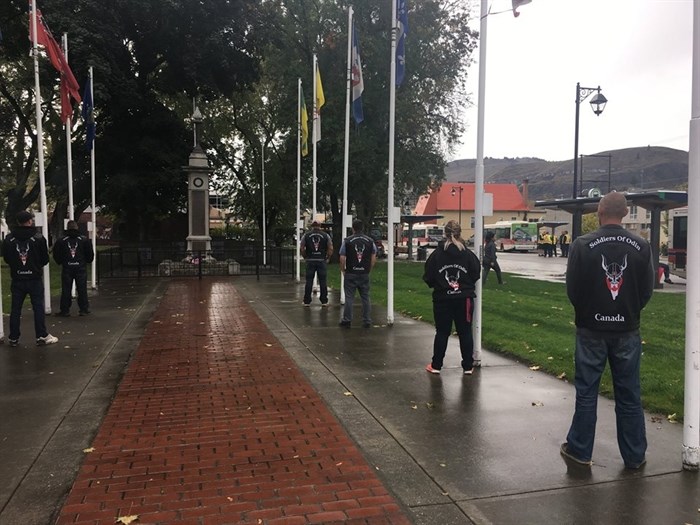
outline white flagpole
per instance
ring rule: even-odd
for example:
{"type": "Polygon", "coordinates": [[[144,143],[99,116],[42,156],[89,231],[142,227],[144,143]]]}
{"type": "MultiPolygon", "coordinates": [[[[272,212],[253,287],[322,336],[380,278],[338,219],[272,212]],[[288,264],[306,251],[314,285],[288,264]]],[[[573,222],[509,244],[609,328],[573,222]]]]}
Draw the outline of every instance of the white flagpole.
{"type": "MultiPolygon", "coordinates": [[[[38,20],[36,8],[36,0],[31,0],[33,27],[33,33],[32,37],[34,64],[35,88],[35,106],[37,142],[37,149],[40,189],[40,208],[42,216],[41,233],[48,242],[49,237],[44,164],[44,152],[43,129],[41,109],[41,99],[39,75],[38,48],[38,39],[37,35],[38,25],[38,20]]],[[[45,311],[46,315],[51,313],[50,276],[49,265],[45,265],[43,268],[45,311]]]]}
{"type": "MultiPolygon", "coordinates": [[[[342,227],[341,232],[341,241],[346,237],[348,227],[347,220],[349,212],[348,207],[348,187],[349,165],[349,140],[351,109],[352,73],[352,43],[354,26],[353,25],[353,7],[348,7],[348,39],[347,64],[346,112],[344,158],[343,193],[341,223],[342,227]]],[[[345,304],[344,279],[344,273],[341,272],[341,281],[340,300],[341,304],[345,304]]]]}
{"type": "Polygon", "coordinates": [[[396,86],[396,53],[398,33],[397,8],[397,0],[392,0],[392,26],[390,80],[390,102],[389,125],[389,153],[388,176],[387,215],[387,235],[388,249],[387,272],[387,325],[393,325],[394,321],[394,222],[401,219],[394,217],[394,159],[395,137],[395,108],[396,86]]]}
{"type": "Polygon", "coordinates": [[[300,283],[300,247],[301,231],[299,224],[301,213],[301,161],[302,153],[301,149],[302,135],[302,115],[301,111],[302,103],[302,81],[300,77],[298,80],[298,134],[297,175],[297,190],[296,213],[294,224],[296,235],[296,281],[300,283]]]}
{"type": "MultiPolygon", "coordinates": [[[[475,224],[474,247],[480,260],[483,260],[483,227],[484,223],[483,210],[484,178],[484,126],[486,63],[487,28],[488,12],[488,0],[481,0],[479,55],[479,77],[477,135],[477,153],[475,177],[475,224]]],[[[473,318],[474,360],[476,366],[481,366],[482,344],[482,294],[483,284],[480,278],[476,283],[476,292],[475,310],[473,318]]]]}
{"type": "MultiPolygon", "coordinates": [[[[93,251],[95,254],[95,258],[92,264],[91,272],[92,281],[91,285],[93,289],[97,289],[97,259],[96,237],[97,233],[96,216],[96,194],[95,171],[95,144],[96,140],[93,138],[91,150],[91,206],[92,212],[91,216],[92,228],[92,238],[93,251]]],[[[89,71],[90,93],[91,91],[93,109],[92,114],[93,122],[95,119],[95,98],[93,78],[93,67],[89,66],[89,71]]]]}
{"type": "Polygon", "coordinates": [[[692,93],[689,152],[688,195],[688,230],[687,259],[690,263],[687,267],[686,308],[685,327],[685,367],[684,422],[682,457],[683,469],[697,471],[700,466],[700,329],[697,322],[700,312],[700,244],[700,72],[700,0],[694,0],[693,21],[693,48],[692,93]]]}
{"type": "MultiPolygon", "coordinates": [[[[66,125],[67,156],[68,190],[68,216],[69,220],[74,220],[74,206],[73,183],[72,158],[72,120],[69,115],[66,125]]],[[[68,40],[67,33],[64,33],[62,41],[64,54],[67,62],[68,60],[68,40]]]]}
{"type": "Polygon", "coordinates": [[[316,219],[316,211],[317,197],[316,193],[317,187],[317,130],[317,122],[319,109],[317,106],[317,57],[314,53],[313,58],[313,122],[312,138],[313,154],[313,166],[312,189],[312,221],[316,219]]]}
{"type": "Polygon", "coordinates": [[[266,267],[267,263],[266,250],[267,252],[266,237],[266,213],[265,190],[265,145],[264,140],[261,149],[261,155],[262,159],[261,163],[262,175],[262,215],[263,257],[263,266],[266,267]]]}

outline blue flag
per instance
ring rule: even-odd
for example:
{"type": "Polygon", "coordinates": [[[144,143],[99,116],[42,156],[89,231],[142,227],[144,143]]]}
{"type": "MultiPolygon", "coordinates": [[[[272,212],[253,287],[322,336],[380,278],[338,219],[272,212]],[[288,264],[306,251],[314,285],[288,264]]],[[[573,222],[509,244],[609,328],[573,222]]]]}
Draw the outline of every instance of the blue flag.
{"type": "Polygon", "coordinates": [[[400,86],[403,81],[405,72],[405,36],[408,32],[408,25],[406,0],[397,0],[397,25],[398,31],[396,53],[396,85],[400,86]]]}
{"type": "Polygon", "coordinates": [[[94,110],[92,92],[90,86],[90,79],[86,80],[82,104],[82,117],[85,123],[86,135],[86,148],[89,152],[93,149],[93,145],[96,133],[96,128],[93,111],[94,110]]]}
{"type": "Polygon", "coordinates": [[[351,52],[351,79],[352,93],[353,115],[357,124],[360,124],[364,118],[361,98],[364,88],[362,72],[362,67],[360,58],[356,32],[353,26],[353,40],[351,52]]]}

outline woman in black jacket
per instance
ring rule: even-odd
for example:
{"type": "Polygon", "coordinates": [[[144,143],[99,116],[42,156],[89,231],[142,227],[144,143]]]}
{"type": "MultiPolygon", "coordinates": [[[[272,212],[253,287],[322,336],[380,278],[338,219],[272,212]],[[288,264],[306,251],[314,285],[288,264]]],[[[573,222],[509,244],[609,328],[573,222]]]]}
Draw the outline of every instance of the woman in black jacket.
{"type": "Polygon", "coordinates": [[[440,241],[437,248],[426,261],[423,279],[433,290],[433,308],[436,331],[435,335],[432,362],[425,367],[429,373],[439,374],[442,367],[453,322],[458,334],[464,374],[471,375],[473,371],[473,352],[472,317],[474,309],[475,283],[480,277],[479,259],[466,247],[461,235],[461,227],[457,221],[449,221],[444,228],[445,238],[440,241]]]}

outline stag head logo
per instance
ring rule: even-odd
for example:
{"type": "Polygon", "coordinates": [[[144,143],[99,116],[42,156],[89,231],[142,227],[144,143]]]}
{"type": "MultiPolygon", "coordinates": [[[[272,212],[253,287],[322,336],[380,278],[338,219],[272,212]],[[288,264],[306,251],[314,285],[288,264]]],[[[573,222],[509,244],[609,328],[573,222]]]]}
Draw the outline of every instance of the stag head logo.
{"type": "Polygon", "coordinates": [[[320,237],[314,236],[313,238],[312,236],[312,241],[314,248],[315,252],[319,250],[320,242],[320,237]]]}
{"type": "Polygon", "coordinates": [[[26,266],[28,255],[29,248],[29,244],[27,244],[25,248],[26,249],[21,249],[19,245],[16,245],[16,249],[19,255],[20,260],[23,266],[26,266]]]}
{"type": "Polygon", "coordinates": [[[622,264],[615,262],[608,262],[603,254],[601,254],[602,260],[602,268],[604,269],[606,277],[606,284],[611,294],[613,300],[616,300],[623,283],[623,273],[627,266],[627,256],[626,254],[622,264]]]}
{"type": "Polygon", "coordinates": [[[365,246],[361,244],[355,244],[354,247],[356,254],[358,263],[361,263],[362,261],[365,248],[365,246]]]}
{"type": "Polygon", "coordinates": [[[69,241],[68,244],[69,250],[70,252],[71,258],[75,259],[77,250],[78,243],[76,241],[75,245],[71,245],[69,241]]]}
{"type": "Polygon", "coordinates": [[[445,278],[449,285],[453,290],[459,290],[459,284],[460,272],[458,271],[456,275],[457,276],[452,276],[447,273],[445,273],[445,278]]]}

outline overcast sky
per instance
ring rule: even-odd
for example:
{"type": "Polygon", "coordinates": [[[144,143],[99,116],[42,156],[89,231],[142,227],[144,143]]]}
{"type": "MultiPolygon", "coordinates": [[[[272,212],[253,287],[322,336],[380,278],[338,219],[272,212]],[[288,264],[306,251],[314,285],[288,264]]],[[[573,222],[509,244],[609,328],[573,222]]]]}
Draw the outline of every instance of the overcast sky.
{"type": "MultiPolygon", "coordinates": [[[[517,19],[511,12],[488,17],[484,155],[488,157],[537,157],[549,160],[573,159],[576,82],[585,87],[600,87],[609,101],[602,115],[594,116],[589,97],[581,103],[579,154],[592,154],[607,150],[650,145],[687,150],[691,100],[692,0],[534,0],[521,8],[517,19]]],[[[478,67],[478,49],[469,72],[473,106],[464,116],[468,128],[461,145],[452,158],[476,158],[478,67]]],[[[490,0],[493,12],[510,8],[512,0],[490,0]]],[[[469,0],[474,12],[474,27],[478,30],[479,0],[469,0]]]]}

